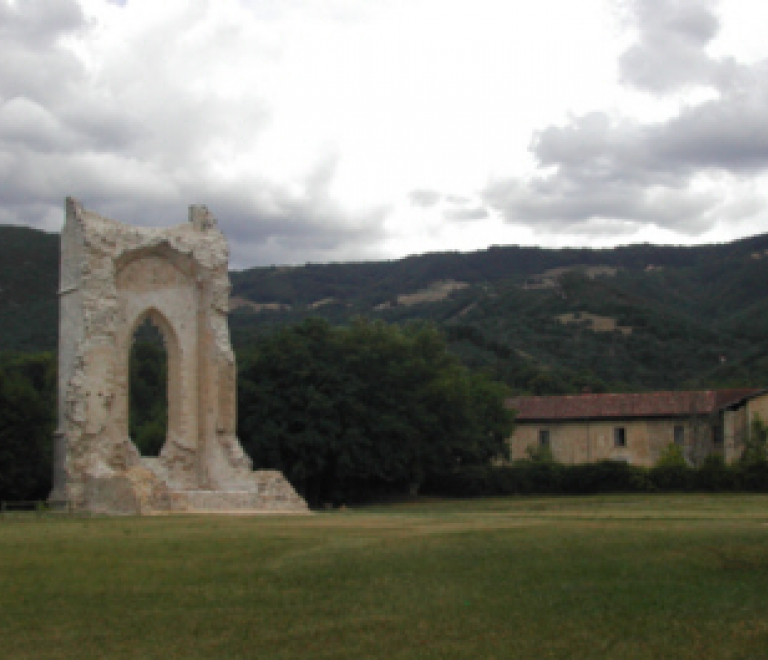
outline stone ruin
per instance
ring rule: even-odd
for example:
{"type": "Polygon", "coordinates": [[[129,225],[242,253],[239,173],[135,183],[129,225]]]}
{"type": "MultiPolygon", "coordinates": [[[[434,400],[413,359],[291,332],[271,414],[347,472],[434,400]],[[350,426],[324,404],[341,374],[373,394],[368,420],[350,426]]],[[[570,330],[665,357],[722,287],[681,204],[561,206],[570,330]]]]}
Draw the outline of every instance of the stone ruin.
{"type": "Polygon", "coordinates": [[[55,435],[52,501],[65,501],[75,508],[93,513],[136,514],[168,512],[281,511],[307,511],[306,504],[279,471],[254,471],[236,435],[236,367],[227,324],[229,298],[228,247],[215,219],[204,206],[190,206],[189,223],[171,228],[135,228],[87,211],[75,200],[68,197],[61,241],[58,388],[58,425],[55,435]],[[129,436],[129,359],[135,330],[148,319],[161,331],[167,354],[168,434],[158,457],[143,457],[129,436]]]}

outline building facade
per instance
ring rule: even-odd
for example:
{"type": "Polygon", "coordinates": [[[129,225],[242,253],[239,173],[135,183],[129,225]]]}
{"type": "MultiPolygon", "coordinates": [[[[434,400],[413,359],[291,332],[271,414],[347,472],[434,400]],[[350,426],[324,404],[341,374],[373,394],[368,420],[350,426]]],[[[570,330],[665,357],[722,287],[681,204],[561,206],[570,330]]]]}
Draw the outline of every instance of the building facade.
{"type": "Polygon", "coordinates": [[[710,454],[720,454],[728,462],[733,462],[741,455],[755,415],[768,423],[768,389],[744,389],[677,392],[627,393],[521,397],[508,400],[507,405],[516,412],[516,429],[509,440],[511,460],[525,459],[537,447],[549,447],[556,461],[566,464],[588,463],[604,460],[618,460],[641,466],[653,466],[670,443],[679,444],[688,463],[697,466],[710,454]]]}

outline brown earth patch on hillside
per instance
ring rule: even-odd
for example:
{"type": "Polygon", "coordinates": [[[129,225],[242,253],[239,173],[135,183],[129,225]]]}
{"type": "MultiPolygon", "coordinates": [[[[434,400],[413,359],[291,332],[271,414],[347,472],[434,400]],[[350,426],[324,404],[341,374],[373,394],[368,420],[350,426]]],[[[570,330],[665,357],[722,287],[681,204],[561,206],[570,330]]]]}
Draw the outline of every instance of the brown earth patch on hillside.
{"type": "Polygon", "coordinates": [[[586,312],[572,312],[559,315],[555,317],[562,325],[580,325],[595,332],[609,332],[618,331],[626,335],[632,334],[633,328],[626,326],[619,326],[615,318],[597,315],[586,312]]]}

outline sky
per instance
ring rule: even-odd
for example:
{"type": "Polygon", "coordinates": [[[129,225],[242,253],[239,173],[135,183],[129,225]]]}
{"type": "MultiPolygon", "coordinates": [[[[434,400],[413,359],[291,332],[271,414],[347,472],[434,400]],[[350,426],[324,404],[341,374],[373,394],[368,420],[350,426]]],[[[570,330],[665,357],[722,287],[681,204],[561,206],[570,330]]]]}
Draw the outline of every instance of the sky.
{"type": "Polygon", "coordinates": [[[145,227],[184,223],[189,204],[207,204],[230,243],[232,267],[390,259],[420,253],[513,244],[552,247],[602,247],[641,242],[691,244],[727,241],[768,231],[768,2],[759,0],[206,0],[0,0],[0,222],[58,232],[63,222],[64,197],[72,196],[102,215],[145,227]]]}

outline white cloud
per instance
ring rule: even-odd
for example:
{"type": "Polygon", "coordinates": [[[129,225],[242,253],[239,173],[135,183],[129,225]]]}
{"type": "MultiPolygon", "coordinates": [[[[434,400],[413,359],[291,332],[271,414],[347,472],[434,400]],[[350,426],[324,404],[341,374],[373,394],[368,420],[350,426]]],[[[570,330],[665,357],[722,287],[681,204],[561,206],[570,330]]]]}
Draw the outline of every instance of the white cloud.
{"type": "Polygon", "coordinates": [[[557,245],[567,235],[596,244],[650,227],[688,238],[753,226],[765,209],[766,129],[763,119],[768,79],[757,59],[768,52],[752,13],[747,0],[650,0],[628,4],[630,23],[620,23],[612,0],[544,0],[526,4],[489,0],[299,0],[295,2],[236,0],[111,0],[0,0],[0,221],[53,228],[65,195],[80,196],[89,208],[143,225],[182,222],[189,203],[207,203],[231,238],[235,265],[368,258],[525,240],[557,245]],[[740,204],[733,196],[744,193],[751,201],[740,204]],[[718,217],[735,218],[724,228],[718,217]]]}
{"type": "Polygon", "coordinates": [[[632,8],[638,27],[638,42],[627,50],[620,58],[622,80],[653,92],[662,93],[674,90],[678,87],[712,83],[718,65],[706,54],[705,47],[718,32],[718,21],[712,10],[712,2],[705,0],[694,2],[687,0],[634,0],[632,8]]]}
{"type": "Polygon", "coordinates": [[[717,33],[718,23],[709,3],[693,3],[676,0],[651,0],[632,4],[639,27],[638,40],[620,59],[624,79],[655,94],[673,94],[690,85],[711,84],[717,93],[694,102],[683,96],[677,110],[664,120],[648,121],[598,112],[572,117],[564,126],[549,126],[535,135],[531,148],[540,169],[527,177],[496,178],[484,190],[485,201],[511,223],[533,225],[538,232],[562,230],[573,234],[602,235],[606,226],[630,227],[637,231],[649,225],[692,237],[723,228],[719,219],[742,208],[746,219],[768,218],[763,174],[768,168],[768,127],[764,119],[768,101],[768,60],[742,65],[728,59],[711,58],[704,49],[717,33]],[[749,205],[732,204],[732,193],[754,178],[760,190],[749,195],[749,205]]]}

